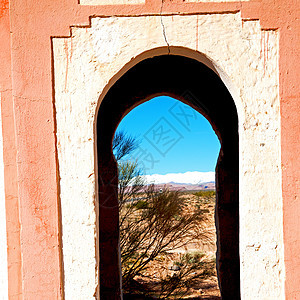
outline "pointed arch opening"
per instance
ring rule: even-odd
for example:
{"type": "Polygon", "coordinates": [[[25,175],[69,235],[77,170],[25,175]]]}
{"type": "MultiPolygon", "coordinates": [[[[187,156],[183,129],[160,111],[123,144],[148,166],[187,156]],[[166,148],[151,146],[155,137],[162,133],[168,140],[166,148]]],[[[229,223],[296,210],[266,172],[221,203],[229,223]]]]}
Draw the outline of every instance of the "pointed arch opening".
{"type": "Polygon", "coordinates": [[[99,219],[99,234],[100,270],[99,274],[101,299],[121,299],[122,295],[121,282],[121,273],[119,243],[118,175],[117,166],[112,149],[112,143],[115,132],[122,118],[132,109],[142,103],[159,95],[167,95],[179,100],[190,106],[205,116],[212,126],[220,141],[221,147],[216,168],[216,206],[215,213],[217,233],[217,272],[222,299],[240,299],[239,229],[239,151],[238,116],[234,101],[222,80],[211,68],[196,59],[186,57],[182,55],[159,55],[142,60],[122,74],[107,91],[99,107],[96,124],[96,141],[98,181],[99,219]]]}

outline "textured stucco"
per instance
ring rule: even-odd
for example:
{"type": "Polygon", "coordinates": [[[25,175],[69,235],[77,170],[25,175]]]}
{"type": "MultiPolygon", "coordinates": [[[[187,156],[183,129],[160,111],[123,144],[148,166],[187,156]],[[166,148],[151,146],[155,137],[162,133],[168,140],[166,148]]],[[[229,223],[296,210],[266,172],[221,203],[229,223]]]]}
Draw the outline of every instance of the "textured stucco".
{"type": "MultiPolygon", "coordinates": [[[[82,5],[122,5],[126,4],[127,5],[137,4],[141,4],[145,3],[145,0],[79,0],[79,3],[82,5]]],[[[236,2],[236,0],[185,0],[185,2],[236,2]]],[[[243,1],[251,1],[249,0],[240,0],[243,1]]]]}
{"type": "MultiPolygon", "coordinates": [[[[7,260],[7,256],[6,223],[6,215],[5,202],[4,179],[4,173],[3,150],[3,140],[2,131],[1,108],[1,104],[0,107],[0,300],[4,300],[8,299],[8,275],[7,260]]],[[[1,102],[1,92],[0,94],[0,104],[1,102]]]]}
{"type": "Polygon", "coordinates": [[[80,0],[80,2],[78,2],[82,5],[123,5],[140,4],[144,4],[145,2],[145,0],[80,0]]]}
{"type": "MultiPolygon", "coordinates": [[[[169,45],[171,53],[176,53],[176,46],[198,51],[208,57],[233,96],[238,111],[240,144],[240,242],[241,276],[241,291],[242,299],[284,299],[284,274],[282,224],[281,166],[280,155],[280,113],[278,89],[278,34],[274,31],[261,31],[259,21],[242,21],[239,13],[180,16],[162,16],[91,18],[91,28],[72,28],[72,38],[53,38],[55,83],[55,98],[60,185],[61,195],[63,252],[66,299],[92,299],[97,289],[96,224],[95,193],[94,128],[95,114],[99,98],[111,79],[129,62],[138,55],[152,49],[169,45]]],[[[166,47],[162,53],[168,53],[166,47]]]]}
{"type": "MultiPolygon", "coordinates": [[[[236,2],[236,0],[185,0],[185,2],[211,2],[209,3],[218,2],[236,2]]],[[[249,0],[239,0],[242,1],[251,1],[249,0]]]]}

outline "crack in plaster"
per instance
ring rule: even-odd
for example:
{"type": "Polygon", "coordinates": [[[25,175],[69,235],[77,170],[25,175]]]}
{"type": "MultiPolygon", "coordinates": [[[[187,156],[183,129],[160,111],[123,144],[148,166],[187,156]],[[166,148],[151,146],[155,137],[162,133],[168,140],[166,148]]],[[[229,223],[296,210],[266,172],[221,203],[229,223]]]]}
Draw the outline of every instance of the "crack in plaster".
{"type": "Polygon", "coordinates": [[[29,101],[30,102],[40,102],[44,100],[42,99],[34,99],[26,97],[16,95],[12,95],[13,98],[16,98],[29,101]]]}
{"type": "Polygon", "coordinates": [[[168,50],[168,54],[170,54],[170,46],[167,39],[165,29],[165,27],[163,23],[163,14],[162,16],[163,4],[164,0],[162,0],[161,4],[160,15],[160,19],[162,27],[163,36],[165,41],[167,45],[168,50]]]}
{"type": "Polygon", "coordinates": [[[0,90],[1,94],[2,93],[9,91],[12,91],[12,89],[3,89],[5,90],[0,90]]]}

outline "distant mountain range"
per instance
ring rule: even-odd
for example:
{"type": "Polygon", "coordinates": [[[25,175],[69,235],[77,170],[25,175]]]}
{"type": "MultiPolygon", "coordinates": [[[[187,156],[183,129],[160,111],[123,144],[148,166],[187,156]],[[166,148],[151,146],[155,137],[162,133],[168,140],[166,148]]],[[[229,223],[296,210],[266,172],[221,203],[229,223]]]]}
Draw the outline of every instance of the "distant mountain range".
{"type": "Polygon", "coordinates": [[[185,184],[190,184],[195,185],[200,184],[206,182],[214,182],[215,180],[215,172],[203,172],[193,171],[195,172],[175,173],[170,173],[163,175],[156,174],[150,175],[145,175],[141,176],[146,180],[147,183],[164,184],[168,183],[185,184]]]}
{"type": "Polygon", "coordinates": [[[200,172],[194,171],[196,172],[175,173],[171,173],[163,175],[156,174],[150,175],[144,175],[142,176],[145,180],[147,184],[151,184],[151,183],[155,184],[157,188],[167,186],[171,190],[188,190],[186,191],[195,190],[204,190],[206,189],[211,190],[215,189],[215,172],[200,172]]]}

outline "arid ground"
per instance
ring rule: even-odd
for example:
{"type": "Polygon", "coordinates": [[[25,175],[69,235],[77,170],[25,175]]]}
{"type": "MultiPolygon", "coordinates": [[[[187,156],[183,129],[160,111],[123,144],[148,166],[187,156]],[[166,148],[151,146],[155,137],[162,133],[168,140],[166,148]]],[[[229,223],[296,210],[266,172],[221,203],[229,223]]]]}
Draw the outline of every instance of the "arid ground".
{"type": "MultiPolygon", "coordinates": [[[[140,292],[138,293],[124,294],[124,299],[130,299],[134,300],[143,299],[215,299],[221,299],[218,286],[215,262],[216,244],[216,240],[214,220],[215,196],[212,192],[195,194],[195,192],[184,192],[183,197],[185,204],[185,212],[187,213],[196,206],[200,207],[202,212],[208,218],[204,225],[207,232],[210,238],[210,242],[200,240],[189,243],[186,246],[170,251],[166,254],[159,256],[154,260],[148,264],[147,268],[142,275],[135,278],[135,281],[147,290],[147,296],[140,292]],[[209,265],[210,274],[204,279],[199,278],[193,279],[189,282],[188,288],[184,288],[177,290],[177,292],[167,297],[163,296],[159,296],[159,291],[161,286],[161,282],[166,278],[170,278],[178,276],[179,272],[183,271],[184,266],[179,263],[186,255],[201,257],[201,260],[205,265],[206,261],[209,265]]],[[[195,277],[204,270],[196,269],[190,274],[190,278],[195,277]]]]}

